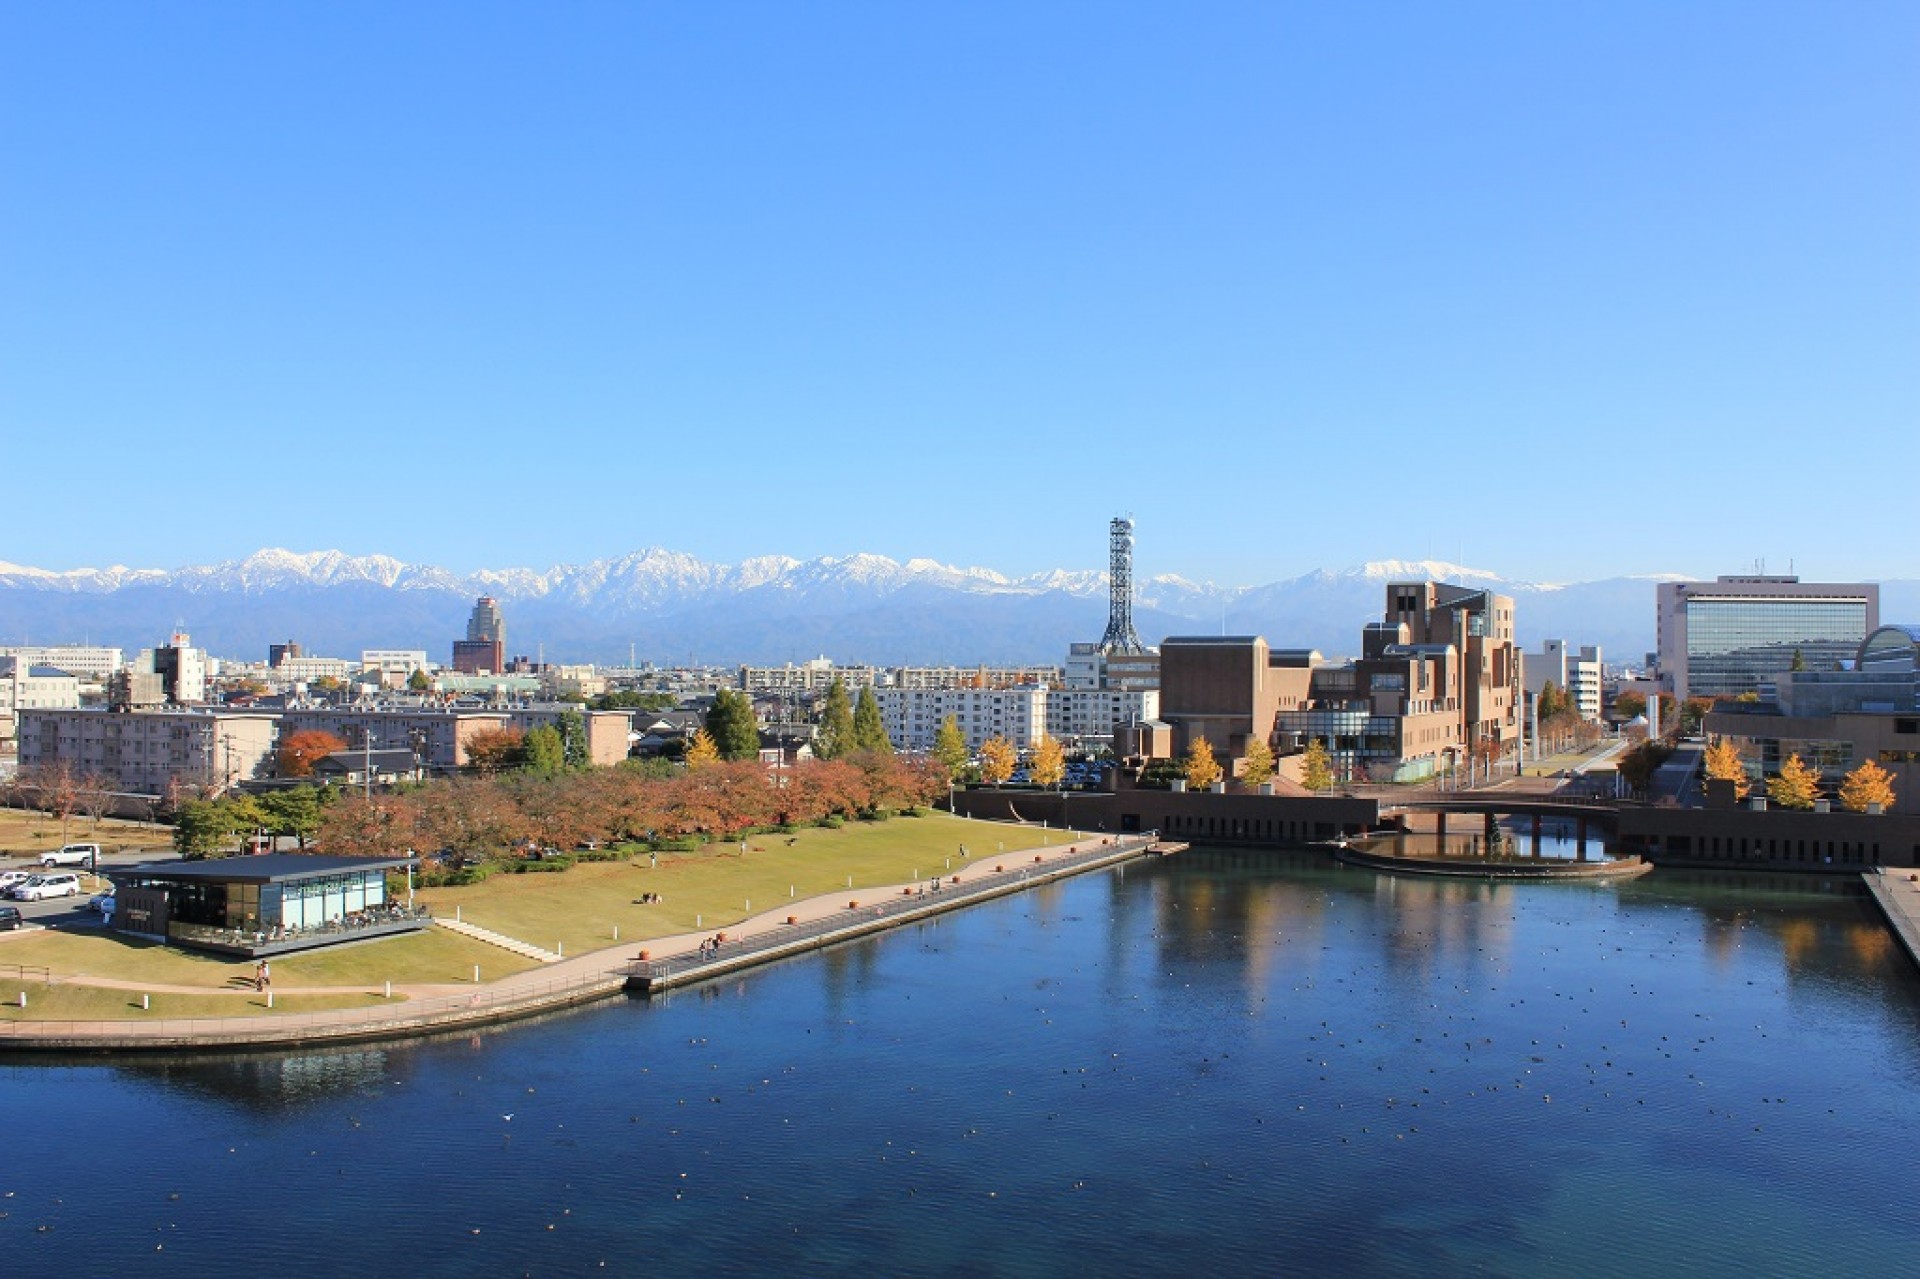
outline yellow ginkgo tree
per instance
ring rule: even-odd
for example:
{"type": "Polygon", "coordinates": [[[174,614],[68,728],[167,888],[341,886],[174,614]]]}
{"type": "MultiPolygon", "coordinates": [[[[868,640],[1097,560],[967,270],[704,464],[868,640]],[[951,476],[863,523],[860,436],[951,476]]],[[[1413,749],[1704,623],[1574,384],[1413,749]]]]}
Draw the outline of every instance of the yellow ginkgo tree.
{"type": "Polygon", "coordinates": [[[1865,812],[1872,805],[1879,805],[1883,812],[1891,809],[1895,801],[1891,774],[1872,760],[1866,760],[1844,777],[1839,793],[1840,802],[1848,811],[1865,812]]]}

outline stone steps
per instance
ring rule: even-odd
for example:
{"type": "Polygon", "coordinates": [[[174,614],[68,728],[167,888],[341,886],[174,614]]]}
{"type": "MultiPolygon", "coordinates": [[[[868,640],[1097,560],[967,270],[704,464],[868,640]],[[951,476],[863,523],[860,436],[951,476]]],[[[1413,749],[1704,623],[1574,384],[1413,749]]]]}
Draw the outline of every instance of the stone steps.
{"type": "Polygon", "coordinates": [[[563,956],[496,932],[459,920],[435,916],[434,923],[438,926],[482,942],[493,945],[544,964],[559,962],[563,956]]]}

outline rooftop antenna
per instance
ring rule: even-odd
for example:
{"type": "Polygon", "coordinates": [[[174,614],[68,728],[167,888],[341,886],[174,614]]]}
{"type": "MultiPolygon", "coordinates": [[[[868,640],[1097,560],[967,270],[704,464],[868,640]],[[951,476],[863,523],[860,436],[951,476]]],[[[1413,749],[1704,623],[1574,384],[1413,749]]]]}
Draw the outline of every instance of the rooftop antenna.
{"type": "Polygon", "coordinates": [[[1110,521],[1110,613],[1108,625],[1099,646],[1102,653],[1141,654],[1147,651],[1135,632],[1132,616],[1132,569],[1133,523],[1129,517],[1116,517],[1110,521]]]}

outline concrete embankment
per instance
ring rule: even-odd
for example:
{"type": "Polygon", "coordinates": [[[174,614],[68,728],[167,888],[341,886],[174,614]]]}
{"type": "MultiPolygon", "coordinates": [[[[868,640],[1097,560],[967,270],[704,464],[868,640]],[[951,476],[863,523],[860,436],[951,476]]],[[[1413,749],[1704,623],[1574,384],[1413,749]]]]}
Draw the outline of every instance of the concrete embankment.
{"type": "Polygon", "coordinates": [[[1863,874],[1862,878],[1908,955],[1916,964],[1920,964],[1920,878],[1910,869],[1883,870],[1863,874]]]}
{"type": "Polygon", "coordinates": [[[713,952],[701,952],[696,935],[657,939],[599,951],[454,994],[444,987],[402,992],[404,998],[357,1008],[244,1017],[65,1021],[0,1018],[0,1051],[65,1053],[202,1050],[263,1050],[412,1037],[503,1022],[634,991],[648,993],[727,974],[907,924],[941,913],[1146,855],[1150,839],[1104,837],[1026,854],[979,858],[935,892],[919,883],[872,890],[852,908],[844,894],[817,897],[733,926],[740,935],[713,952]],[[651,957],[642,961],[634,952],[642,946],[651,957]]]}

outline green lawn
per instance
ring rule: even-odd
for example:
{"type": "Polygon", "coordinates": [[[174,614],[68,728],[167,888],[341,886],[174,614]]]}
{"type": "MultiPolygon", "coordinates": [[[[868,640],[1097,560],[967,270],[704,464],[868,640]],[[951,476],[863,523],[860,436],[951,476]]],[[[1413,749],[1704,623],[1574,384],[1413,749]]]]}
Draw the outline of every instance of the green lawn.
{"type": "MultiPolygon", "coordinates": [[[[389,979],[397,984],[433,984],[471,981],[474,964],[481,965],[483,980],[492,980],[534,967],[535,963],[507,951],[436,928],[420,932],[290,954],[272,959],[275,989],[321,986],[378,986],[389,979]]],[[[14,965],[45,966],[61,979],[93,977],[221,989],[253,976],[254,961],[231,959],[178,949],[101,930],[41,932],[0,942],[0,998],[6,997],[14,965]]]]}
{"type": "Polygon", "coordinates": [[[479,884],[420,892],[437,915],[452,916],[457,908],[464,920],[550,950],[563,943],[568,955],[613,945],[616,924],[621,944],[700,929],[718,929],[788,901],[830,892],[846,892],[850,900],[872,896],[877,886],[965,871],[971,863],[959,860],[958,846],[967,844],[973,866],[990,865],[1003,844],[1007,858],[1029,849],[1068,842],[1068,832],[971,821],[940,812],[879,822],[850,822],[839,829],[806,827],[791,835],[755,835],[743,857],[737,844],[709,846],[697,853],[662,853],[656,870],[642,854],[631,862],[583,863],[563,873],[497,874],[479,884]],[[662,903],[641,906],[636,900],[649,891],[663,895],[662,903]]]}
{"type": "MultiPolygon", "coordinates": [[[[26,1010],[0,1004],[0,1021],[75,1021],[204,1017],[250,1017],[366,1006],[389,1003],[380,994],[292,994],[276,990],[273,1009],[267,1009],[267,995],[255,992],[193,995],[165,992],[149,995],[151,1009],[142,1010],[140,992],[111,988],[31,983],[24,986],[13,984],[0,991],[0,996],[12,1002],[23,989],[29,998],[26,1010]]],[[[395,995],[393,1003],[405,998],[395,995]]]]}

